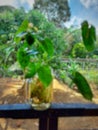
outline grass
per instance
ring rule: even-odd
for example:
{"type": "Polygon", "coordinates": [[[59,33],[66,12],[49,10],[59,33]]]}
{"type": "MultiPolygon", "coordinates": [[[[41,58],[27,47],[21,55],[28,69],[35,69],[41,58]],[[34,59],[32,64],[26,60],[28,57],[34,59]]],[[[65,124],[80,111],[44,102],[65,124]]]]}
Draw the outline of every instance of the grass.
{"type": "Polygon", "coordinates": [[[81,75],[82,73],[90,84],[91,83],[98,84],[98,69],[85,70],[81,70],[80,68],[81,75]]]}

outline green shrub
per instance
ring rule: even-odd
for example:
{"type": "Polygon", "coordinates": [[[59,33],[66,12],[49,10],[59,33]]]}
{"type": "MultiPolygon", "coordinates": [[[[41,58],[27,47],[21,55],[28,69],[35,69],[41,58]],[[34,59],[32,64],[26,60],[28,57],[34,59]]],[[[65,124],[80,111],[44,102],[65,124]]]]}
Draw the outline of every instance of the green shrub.
{"type": "Polygon", "coordinates": [[[82,44],[84,43],[78,43],[76,44],[75,44],[72,50],[72,57],[76,58],[80,57],[78,58],[86,58],[87,54],[87,51],[84,45],[82,44]]]}

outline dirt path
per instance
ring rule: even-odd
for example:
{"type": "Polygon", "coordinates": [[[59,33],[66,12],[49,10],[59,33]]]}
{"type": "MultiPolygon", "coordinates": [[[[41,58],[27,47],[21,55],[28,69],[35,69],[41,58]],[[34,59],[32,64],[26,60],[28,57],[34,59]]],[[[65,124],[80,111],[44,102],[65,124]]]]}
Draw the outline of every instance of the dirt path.
{"type": "MultiPolygon", "coordinates": [[[[0,104],[13,103],[20,103],[25,102],[24,100],[23,91],[20,91],[20,89],[23,84],[23,82],[21,80],[17,79],[5,78],[1,78],[0,81],[0,104]]],[[[73,118],[69,117],[71,118],[60,118],[59,121],[59,126],[58,124],[59,130],[98,130],[98,122],[97,124],[98,117],[86,117],[78,118],[80,117],[73,118]]],[[[69,86],[60,83],[56,80],[53,81],[54,95],[53,102],[62,102],[66,103],[75,102],[82,102],[87,103],[88,101],[86,100],[77,92],[67,87],[69,86]]],[[[38,130],[38,120],[20,120],[4,119],[0,119],[0,130],[38,130]]],[[[98,93],[97,86],[95,85],[93,85],[92,89],[94,93],[94,97],[93,102],[94,102],[98,103],[98,93]]]]}

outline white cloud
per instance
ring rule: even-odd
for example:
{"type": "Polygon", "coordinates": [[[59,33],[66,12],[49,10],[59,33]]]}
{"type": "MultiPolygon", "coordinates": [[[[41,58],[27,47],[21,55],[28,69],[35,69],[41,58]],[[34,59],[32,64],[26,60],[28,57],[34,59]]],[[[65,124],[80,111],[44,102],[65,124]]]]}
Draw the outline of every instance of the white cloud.
{"type": "MultiPolygon", "coordinates": [[[[21,5],[25,3],[28,3],[31,8],[34,2],[34,0],[19,0],[21,4],[21,5]]],[[[16,0],[16,1],[17,1],[18,0],[16,0]]]]}
{"type": "Polygon", "coordinates": [[[16,7],[16,8],[19,7],[23,6],[23,8],[25,4],[25,7],[27,3],[27,7],[28,5],[31,9],[34,2],[34,0],[0,0],[0,5],[10,5],[16,7]]]}
{"type": "Polygon", "coordinates": [[[67,1],[70,2],[70,0],[67,1]]]}
{"type": "Polygon", "coordinates": [[[32,5],[34,2],[34,0],[27,0],[30,6],[32,6],[32,5]]]}
{"type": "Polygon", "coordinates": [[[0,0],[0,5],[13,5],[15,1],[16,0],[0,0]]]}
{"type": "Polygon", "coordinates": [[[74,16],[69,20],[71,21],[67,21],[65,24],[66,27],[69,28],[72,26],[76,26],[79,27],[83,20],[82,19],[75,16],[74,16]]]}
{"type": "Polygon", "coordinates": [[[98,27],[96,27],[96,33],[98,36],[98,27]]]}
{"type": "Polygon", "coordinates": [[[80,0],[81,3],[87,8],[93,7],[94,5],[94,7],[97,6],[98,6],[98,0],[80,0]]]}

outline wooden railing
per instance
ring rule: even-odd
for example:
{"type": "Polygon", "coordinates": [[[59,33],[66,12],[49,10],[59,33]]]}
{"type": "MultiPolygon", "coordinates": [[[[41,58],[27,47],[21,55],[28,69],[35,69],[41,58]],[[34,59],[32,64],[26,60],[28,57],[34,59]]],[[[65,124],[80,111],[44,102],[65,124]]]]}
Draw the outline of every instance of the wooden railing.
{"type": "MultiPolygon", "coordinates": [[[[78,59],[74,58],[76,59],[72,59],[72,61],[79,65],[82,69],[98,69],[98,60],[96,59],[92,59],[86,58],[88,59],[84,58],[76,58],[78,59]]],[[[64,58],[62,60],[63,63],[70,64],[71,63],[70,59],[64,58]]]]}
{"type": "Polygon", "coordinates": [[[39,130],[58,130],[58,118],[61,117],[78,117],[82,116],[80,117],[86,116],[84,117],[89,116],[98,116],[98,105],[94,104],[85,104],[73,103],[61,104],[57,104],[53,103],[49,109],[44,111],[37,111],[33,109],[32,108],[29,104],[10,104],[0,105],[0,118],[4,118],[21,119],[39,119],[39,130]]]}

